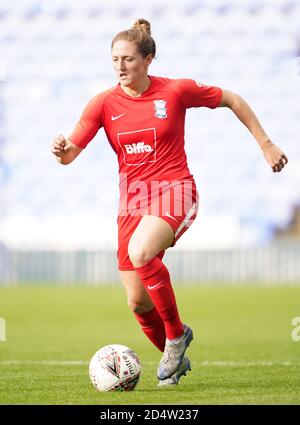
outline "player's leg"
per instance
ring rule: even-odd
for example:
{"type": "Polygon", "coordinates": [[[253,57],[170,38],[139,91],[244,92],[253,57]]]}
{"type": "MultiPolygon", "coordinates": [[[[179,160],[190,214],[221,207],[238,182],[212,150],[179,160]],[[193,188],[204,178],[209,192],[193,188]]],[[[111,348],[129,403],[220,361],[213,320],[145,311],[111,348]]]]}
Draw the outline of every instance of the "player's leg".
{"type": "Polygon", "coordinates": [[[159,257],[158,254],[173,244],[174,238],[174,231],[170,224],[160,217],[156,216],[146,215],[140,221],[129,242],[128,249],[129,257],[136,271],[156,308],[164,322],[166,333],[166,343],[165,352],[158,370],[158,375],[159,379],[165,379],[170,377],[179,367],[184,356],[185,351],[193,337],[191,329],[183,324],[179,316],[175,297],[168,270],[159,257]]]}
{"type": "Polygon", "coordinates": [[[166,337],[164,323],[156,309],[137,273],[134,271],[120,271],[120,276],[127,295],[127,302],[130,309],[134,314],[141,327],[142,330],[149,339],[160,351],[164,351],[166,337]]]}
{"type": "Polygon", "coordinates": [[[128,245],[128,254],[132,264],[141,280],[153,303],[156,307],[165,324],[166,333],[167,339],[173,339],[179,337],[183,334],[183,325],[179,317],[174,292],[171,284],[169,272],[158,256],[160,252],[168,248],[173,243],[174,237],[174,232],[172,227],[160,217],[147,215],[142,217],[138,225],[132,235],[128,245]]]}
{"type": "Polygon", "coordinates": [[[130,239],[128,246],[128,253],[131,261],[134,267],[140,267],[146,264],[153,258],[157,256],[158,254],[171,246],[174,240],[174,231],[170,224],[168,223],[160,217],[152,215],[144,215],[141,219],[130,239]]]}

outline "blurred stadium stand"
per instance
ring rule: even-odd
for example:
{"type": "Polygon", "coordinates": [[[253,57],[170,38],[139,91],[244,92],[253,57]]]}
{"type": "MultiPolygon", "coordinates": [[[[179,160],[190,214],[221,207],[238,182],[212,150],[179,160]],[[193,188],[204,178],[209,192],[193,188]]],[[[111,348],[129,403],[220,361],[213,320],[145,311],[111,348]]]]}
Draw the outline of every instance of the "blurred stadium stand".
{"type": "Polygon", "coordinates": [[[143,17],[151,22],[153,35],[157,45],[157,58],[150,67],[150,75],[193,78],[237,92],[250,103],[269,135],[286,153],[290,161],[283,173],[273,174],[249,132],[229,110],[192,109],[187,113],[186,146],[189,165],[198,185],[201,207],[192,231],[186,233],[176,246],[178,250],[230,250],[264,247],[275,240],[297,236],[290,227],[295,209],[300,206],[300,58],[300,0],[176,0],[153,0],[147,4],[134,0],[129,3],[122,0],[50,1],[23,0],[18,2],[3,0],[0,5],[0,62],[6,64],[5,81],[0,82],[0,177],[1,225],[0,230],[1,252],[35,250],[115,250],[117,240],[117,214],[118,192],[117,161],[101,129],[94,140],[75,162],[67,167],[59,166],[50,152],[51,140],[59,133],[69,135],[89,98],[116,83],[110,59],[110,42],[117,32],[130,26],[136,18],[143,17]]]}

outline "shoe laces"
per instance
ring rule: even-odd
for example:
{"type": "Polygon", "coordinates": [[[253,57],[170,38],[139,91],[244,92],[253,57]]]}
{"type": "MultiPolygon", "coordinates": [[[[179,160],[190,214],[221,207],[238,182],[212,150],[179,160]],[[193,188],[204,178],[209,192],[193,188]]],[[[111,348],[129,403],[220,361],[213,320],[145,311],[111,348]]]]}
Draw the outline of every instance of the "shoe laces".
{"type": "Polygon", "coordinates": [[[175,344],[167,340],[166,345],[161,362],[162,363],[167,363],[175,359],[180,356],[181,352],[181,343],[177,344],[175,344]]]}

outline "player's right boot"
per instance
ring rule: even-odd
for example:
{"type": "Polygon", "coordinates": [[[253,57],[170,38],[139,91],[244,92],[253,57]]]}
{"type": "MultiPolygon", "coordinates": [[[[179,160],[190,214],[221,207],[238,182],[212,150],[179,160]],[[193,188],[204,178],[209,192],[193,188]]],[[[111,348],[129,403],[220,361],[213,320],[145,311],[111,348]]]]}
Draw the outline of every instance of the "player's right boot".
{"type": "Polygon", "coordinates": [[[163,356],[160,362],[157,372],[157,376],[159,380],[163,380],[171,377],[179,368],[184,357],[185,352],[188,347],[193,339],[193,333],[191,328],[184,324],[184,333],[181,341],[177,344],[167,339],[166,338],[166,342],[163,356]]]}
{"type": "Polygon", "coordinates": [[[158,387],[165,387],[169,386],[176,385],[178,384],[179,380],[182,376],[186,376],[186,372],[191,371],[191,367],[190,360],[186,357],[184,357],[177,371],[169,378],[163,380],[159,380],[158,387]]]}

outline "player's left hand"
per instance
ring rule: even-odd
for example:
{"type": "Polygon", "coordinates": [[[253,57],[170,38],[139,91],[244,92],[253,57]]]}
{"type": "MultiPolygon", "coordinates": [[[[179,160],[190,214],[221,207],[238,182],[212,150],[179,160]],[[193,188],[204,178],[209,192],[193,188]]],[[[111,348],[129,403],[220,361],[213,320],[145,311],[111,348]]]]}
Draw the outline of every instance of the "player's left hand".
{"type": "Polygon", "coordinates": [[[280,172],[288,162],[288,158],[287,157],[275,144],[271,143],[269,144],[263,148],[263,153],[266,160],[272,168],[273,172],[280,172]]]}

